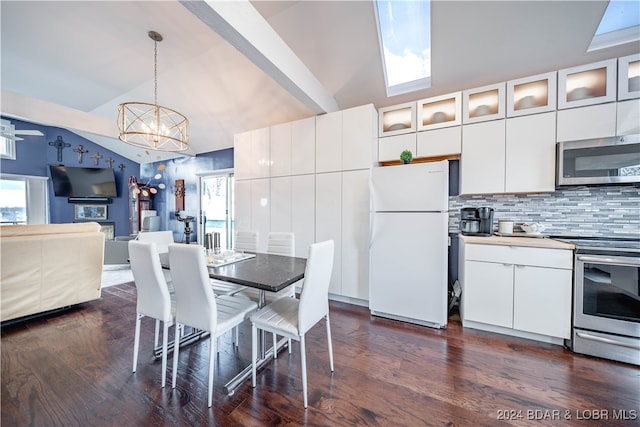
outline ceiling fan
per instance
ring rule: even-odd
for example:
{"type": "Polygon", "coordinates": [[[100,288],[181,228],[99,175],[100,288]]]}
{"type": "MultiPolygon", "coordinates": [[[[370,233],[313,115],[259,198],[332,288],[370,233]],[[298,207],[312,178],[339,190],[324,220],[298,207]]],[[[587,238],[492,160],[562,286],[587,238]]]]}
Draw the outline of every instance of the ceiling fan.
{"type": "Polygon", "coordinates": [[[14,125],[8,120],[2,119],[0,123],[0,136],[7,139],[17,141],[23,140],[25,139],[20,137],[16,135],[31,136],[45,136],[42,132],[38,130],[16,130],[14,125]]]}

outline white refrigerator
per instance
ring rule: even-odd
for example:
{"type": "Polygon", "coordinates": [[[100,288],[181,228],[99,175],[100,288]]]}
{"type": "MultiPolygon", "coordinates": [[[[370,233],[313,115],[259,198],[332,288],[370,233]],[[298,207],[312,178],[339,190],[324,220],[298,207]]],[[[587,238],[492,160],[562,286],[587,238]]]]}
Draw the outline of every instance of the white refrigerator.
{"type": "Polygon", "coordinates": [[[385,317],[438,328],[446,328],[448,309],[447,297],[448,291],[448,185],[449,172],[448,161],[440,161],[373,168],[371,176],[372,218],[370,245],[370,310],[373,315],[385,317]]]}

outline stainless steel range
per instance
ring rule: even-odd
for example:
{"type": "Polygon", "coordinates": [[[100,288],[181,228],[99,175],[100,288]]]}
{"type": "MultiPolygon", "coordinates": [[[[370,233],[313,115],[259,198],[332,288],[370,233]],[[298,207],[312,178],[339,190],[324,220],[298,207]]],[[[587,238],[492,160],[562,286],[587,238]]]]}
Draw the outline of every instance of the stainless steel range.
{"type": "Polygon", "coordinates": [[[596,239],[572,238],[563,240],[576,244],[574,271],[574,297],[572,347],[575,352],[633,364],[640,366],[640,239],[596,239]]]}

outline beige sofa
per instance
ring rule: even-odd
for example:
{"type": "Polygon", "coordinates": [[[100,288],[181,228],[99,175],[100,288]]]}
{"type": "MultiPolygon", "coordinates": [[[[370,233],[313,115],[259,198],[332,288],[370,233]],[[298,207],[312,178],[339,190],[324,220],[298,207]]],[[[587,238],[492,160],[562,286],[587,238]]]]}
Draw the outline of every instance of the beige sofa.
{"type": "Polygon", "coordinates": [[[5,321],[97,299],[101,296],[101,278],[104,250],[104,236],[97,222],[87,223],[0,226],[0,320],[5,321]]]}

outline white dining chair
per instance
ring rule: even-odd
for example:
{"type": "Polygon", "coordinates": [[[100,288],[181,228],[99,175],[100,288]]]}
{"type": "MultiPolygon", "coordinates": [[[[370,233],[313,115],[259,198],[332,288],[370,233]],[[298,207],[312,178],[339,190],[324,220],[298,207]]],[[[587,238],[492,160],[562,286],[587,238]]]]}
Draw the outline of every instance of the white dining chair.
{"type": "MultiPolygon", "coordinates": [[[[210,333],[209,375],[208,384],[208,407],[212,405],[214,357],[216,353],[216,338],[241,324],[257,307],[256,303],[245,298],[230,296],[221,296],[215,297],[210,284],[205,258],[200,245],[173,244],[169,246],[169,262],[174,282],[176,301],[176,341],[178,338],[179,332],[185,325],[210,333]]],[[[172,387],[175,388],[179,355],[179,346],[174,346],[172,387]]]]}
{"type": "MultiPolygon", "coordinates": [[[[157,254],[164,254],[168,253],[168,245],[174,243],[173,231],[169,230],[165,230],[163,231],[154,231],[142,232],[137,235],[136,240],[142,242],[155,242],[157,254]]],[[[163,269],[163,273],[170,289],[172,288],[172,277],[168,269],[163,269]]]]}
{"type": "Polygon", "coordinates": [[[310,247],[305,271],[304,282],[299,299],[291,298],[281,298],[265,306],[251,316],[252,328],[252,386],[256,387],[256,367],[258,347],[258,329],[268,332],[275,333],[300,342],[303,394],[305,409],[308,405],[307,392],[305,334],[324,317],[326,321],[326,326],[330,366],[332,373],[334,369],[329,314],[328,291],[333,267],[334,247],[334,242],[330,240],[313,244],[310,247]]]}
{"type": "Polygon", "coordinates": [[[234,241],[234,249],[237,251],[246,251],[254,253],[258,252],[258,241],[259,233],[255,231],[236,231],[234,241]]]}
{"type": "Polygon", "coordinates": [[[130,262],[137,293],[136,318],[133,361],[133,372],[136,372],[139,346],[141,319],[146,316],[155,319],[155,346],[158,346],[159,324],[163,322],[162,343],[162,388],[166,381],[168,334],[169,327],[174,324],[175,304],[172,300],[167,284],[165,280],[159,258],[157,254],[157,248],[155,243],[143,242],[131,240],[128,244],[130,262]]]}

